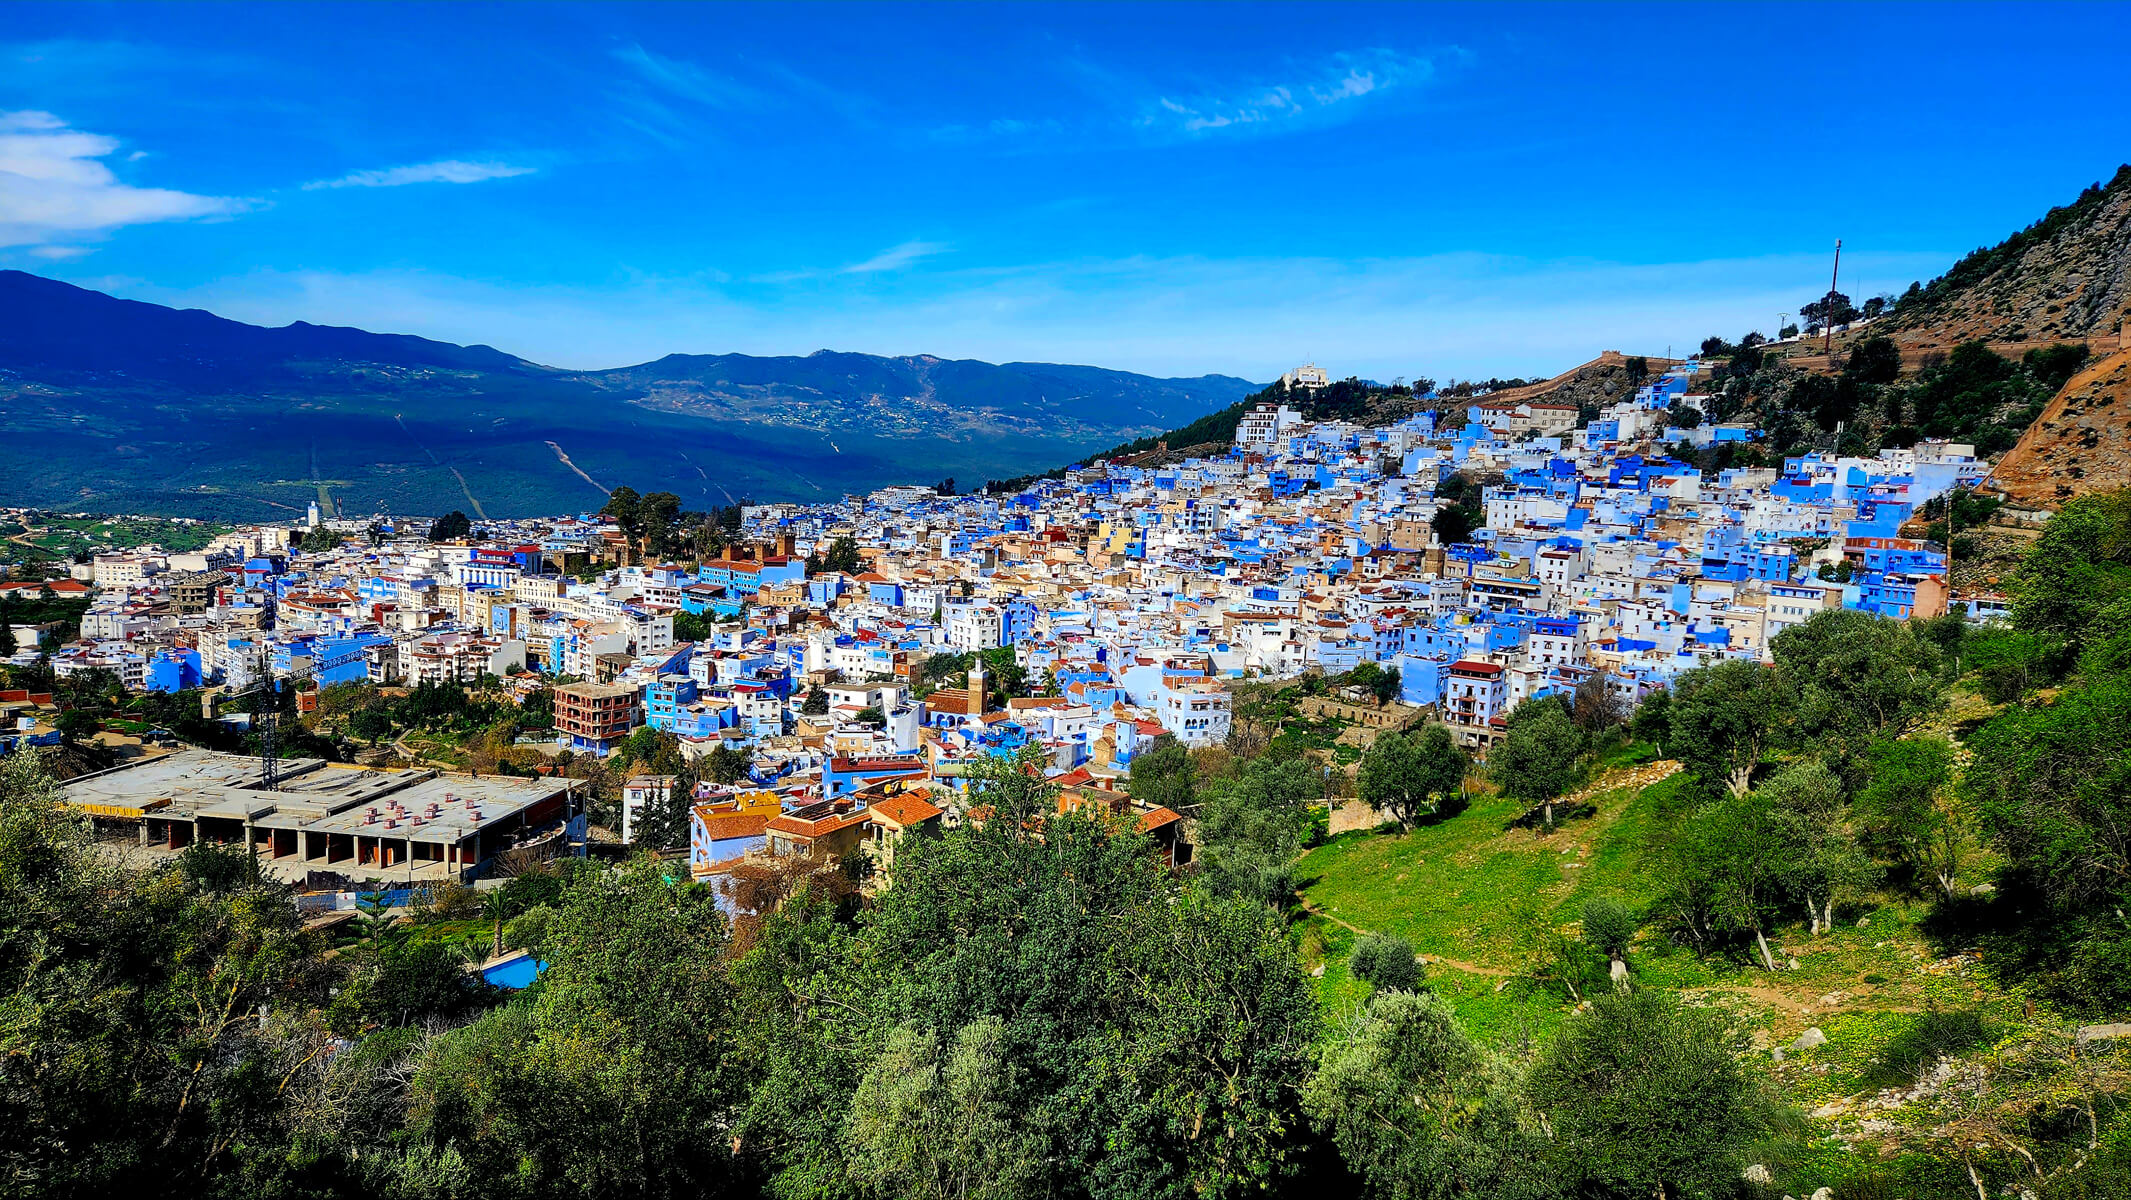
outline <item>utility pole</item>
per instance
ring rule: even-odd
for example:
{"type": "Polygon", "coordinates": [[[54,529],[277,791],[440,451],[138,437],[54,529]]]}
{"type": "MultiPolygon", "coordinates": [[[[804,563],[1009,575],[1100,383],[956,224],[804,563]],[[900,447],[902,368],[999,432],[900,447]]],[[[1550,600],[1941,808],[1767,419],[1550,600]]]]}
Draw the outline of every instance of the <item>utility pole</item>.
{"type": "Polygon", "coordinates": [[[1835,245],[1834,265],[1831,271],[1831,284],[1827,299],[1825,300],[1823,317],[1825,332],[1824,354],[1828,359],[1829,365],[1832,369],[1832,336],[1834,308],[1834,298],[1837,293],[1837,280],[1839,276],[1839,264],[1842,242],[1838,238],[1835,245]]]}

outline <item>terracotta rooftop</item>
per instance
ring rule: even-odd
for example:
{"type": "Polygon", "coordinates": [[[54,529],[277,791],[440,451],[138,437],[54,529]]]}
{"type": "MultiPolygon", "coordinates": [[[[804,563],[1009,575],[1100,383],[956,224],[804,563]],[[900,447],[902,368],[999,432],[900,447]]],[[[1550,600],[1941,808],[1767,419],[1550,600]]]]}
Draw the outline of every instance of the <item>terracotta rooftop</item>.
{"type": "Polygon", "coordinates": [[[878,801],[870,806],[868,812],[878,812],[890,822],[903,829],[939,816],[944,810],[913,794],[905,793],[878,801]]]}

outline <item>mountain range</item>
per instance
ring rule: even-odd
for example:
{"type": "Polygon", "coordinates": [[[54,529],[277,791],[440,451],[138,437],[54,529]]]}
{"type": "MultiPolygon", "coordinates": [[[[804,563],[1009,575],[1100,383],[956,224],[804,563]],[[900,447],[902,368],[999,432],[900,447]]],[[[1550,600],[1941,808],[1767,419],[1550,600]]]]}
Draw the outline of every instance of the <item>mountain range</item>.
{"type": "Polygon", "coordinates": [[[259,520],[303,511],[314,496],[342,514],[464,512],[497,518],[598,508],[607,487],[671,491],[703,509],[735,500],[823,500],[884,485],[1007,476],[1181,424],[1234,403],[1257,385],[1229,376],[1164,379],[1088,366],[818,352],[807,356],[672,355],[640,365],[589,371],[555,369],[496,349],[300,322],[275,329],[119,298],[19,271],[0,271],[0,393],[9,434],[0,444],[0,504],[259,520]]]}

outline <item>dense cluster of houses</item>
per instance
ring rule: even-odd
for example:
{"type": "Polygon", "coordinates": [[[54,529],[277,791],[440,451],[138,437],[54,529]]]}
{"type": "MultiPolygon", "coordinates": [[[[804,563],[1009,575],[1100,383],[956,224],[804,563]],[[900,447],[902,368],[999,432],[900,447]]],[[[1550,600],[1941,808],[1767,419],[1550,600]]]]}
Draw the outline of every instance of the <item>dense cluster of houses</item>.
{"type": "MultiPolygon", "coordinates": [[[[1482,753],[1515,703],[1600,676],[1629,705],[1698,664],[1761,655],[1781,630],[1838,605],[1900,618],[1941,614],[1952,605],[1943,550],[1898,533],[1926,500],[1981,481],[1987,469],[1966,446],[1929,442],[1867,458],[1815,455],[1707,476],[1662,448],[1752,440],[1747,426],[1671,424],[1681,408],[1702,408],[1694,362],[1675,367],[1587,421],[1555,404],[1473,402],[1458,421],[1430,411],[1382,428],[1317,420],[1274,404],[1245,415],[1229,453],[1154,467],[1095,462],[1012,495],[951,495],[905,486],[826,504],[754,505],[730,548],[701,564],[636,562],[620,529],[598,517],[486,522],[475,539],[441,544],[349,522],[334,549],[289,553],[284,529],[243,529],[199,554],[105,554],[75,571],[96,594],[78,642],[47,649],[60,673],[106,666],[137,689],[244,683],[260,670],[325,683],[496,679],[503,689],[553,688],[557,746],[603,755],[643,725],[673,734],[689,757],[724,747],[752,752],[751,778],[695,797],[693,863],[701,872],[758,850],[841,854],[957,812],[970,762],[1035,747],[1077,801],[1132,807],[1111,782],[1160,734],[1203,746],[1229,737],[1234,681],[1348,671],[1366,662],[1398,671],[1399,701],[1429,711],[1482,753]],[[1435,536],[1440,487],[1455,474],[1478,484],[1485,525],[1450,545],[1435,536]],[[934,656],[1009,649],[1030,694],[1004,695],[980,658],[966,677],[924,670],[934,656]],[[842,537],[856,542],[862,570],[809,572],[808,560],[842,537]],[[697,617],[710,636],[677,641],[678,615],[697,617]]],[[[633,785],[629,812],[664,796],[650,777],[633,785]]],[[[1993,614],[1990,597],[1960,596],[1975,618],[1993,614]]],[[[1134,810],[1157,829],[1176,817],[1134,810]]]]}

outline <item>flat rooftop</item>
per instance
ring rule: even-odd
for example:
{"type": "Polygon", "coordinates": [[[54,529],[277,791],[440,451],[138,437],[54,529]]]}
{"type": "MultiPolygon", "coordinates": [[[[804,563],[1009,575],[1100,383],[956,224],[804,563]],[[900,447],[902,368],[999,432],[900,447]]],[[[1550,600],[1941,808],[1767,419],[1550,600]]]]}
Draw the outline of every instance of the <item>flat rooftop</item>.
{"type": "Polygon", "coordinates": [[[266,790],[257,758],[190,748],[165,756],[138,760],[62,784],[64,800],[100,815],[192,821],[202,818],[242,821],[262,827],[401,838],[427,842],[455,842],[565,791],[569,781],[447,774],[427,769],[376,770],[303,759],[280,763],[276,788],[266,790]]]}

